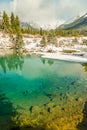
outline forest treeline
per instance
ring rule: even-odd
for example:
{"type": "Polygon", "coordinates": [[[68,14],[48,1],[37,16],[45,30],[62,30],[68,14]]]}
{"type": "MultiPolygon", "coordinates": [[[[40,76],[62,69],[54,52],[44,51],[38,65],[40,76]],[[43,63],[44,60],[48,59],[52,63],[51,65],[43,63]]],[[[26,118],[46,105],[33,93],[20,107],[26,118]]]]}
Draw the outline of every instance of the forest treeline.
{"type": "Polygon", "coordinates": [[[42,36],[45,34],[46,35],[48,35],[50,33],[54,35],[55,33],[55,36],[76,36],[81,35],[81,32],[80,32],[76,30],[60,30],[56,29],[52,30],[54,29],[48,30],[43,30],[42,28],[38,29],[35,29],[29,26],[23,27],[22,28],[21,23],[18,16],[15,16],[13,12],[11,12],[10,17],[5,11],[3,12],[2,21],[0,25],[0,29],[1,29],[8,33],[14,34],[18,33],[25,34],[25,33],[34,35],[38,34],[42,36]]]}

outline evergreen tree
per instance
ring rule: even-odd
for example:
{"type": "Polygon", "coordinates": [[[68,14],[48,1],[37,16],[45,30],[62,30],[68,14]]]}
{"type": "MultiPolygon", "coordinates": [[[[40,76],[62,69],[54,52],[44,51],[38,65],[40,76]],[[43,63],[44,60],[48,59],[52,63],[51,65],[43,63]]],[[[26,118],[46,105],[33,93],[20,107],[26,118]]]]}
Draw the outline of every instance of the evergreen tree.
{"type": "Polygon", "coordinates": [[[23,44],[24,44],[23,41],[23,39],[22,34],[18,33],[16,34],[15,43],[14,49],[17,55],[17,53],[21,53],[23,44]]]}
{"type": "Polygon", "coordinates": [[[20,23],[18,16],[16,16],[15,21],[15,29],[17,33],[20,33],[21,32],[20,23]]]}
{"type": "Polygon", "coordinates": [[[10,21],[11,25],[11,29],[14,34],[15,30],[15,17],[13,11],[11,14],[10,21]]]}
{"type": "Polygon", "coordinates": [[[41,45],[42,47],[46,46],[47,40],[45,35],[44,34],[41,41],[41,45]]]}
{"type": "Polygon", "coordinates": [[[49,33],[47,37],[47,41],[48,43],[57,45],[57,39],[55,35],[54,31],[49,31],[49,33]]]}
{"type": "Polygon", "coordinates": [[[41,27],[40,30],[40,35],[43,35],[43,31],[41,27]]]}
{"type": "Polygon", "coordinates": [[[9,18],[6,12],[4,10],[3,15],[3,19],[2,28],[6,31],[8,32],[10,28],[9,18]]]}
{"type": "Polygon", "coordinates": [[[12,20],[10,20],[12,33],[21,33],[21,30],[19,18],[18,16],[15,17],[13,12],[12,11],[10,19],[12,20]]]}

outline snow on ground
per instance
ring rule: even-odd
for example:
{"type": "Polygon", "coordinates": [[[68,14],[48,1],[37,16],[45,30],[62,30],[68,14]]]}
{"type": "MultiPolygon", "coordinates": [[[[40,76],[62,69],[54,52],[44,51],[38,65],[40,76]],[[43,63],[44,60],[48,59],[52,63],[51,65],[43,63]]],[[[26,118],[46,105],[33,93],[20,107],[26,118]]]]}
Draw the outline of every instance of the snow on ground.
{"type": "MultiPolygon", "coordinates": [[[[87,42],[86,44],[87,37],[76,37],[78,38],[72,37],[61,37],[57,38],[57,48],[55,45],[51,44],[45,45],[47,46],[41,47],[40,44],[41,38],[35,37],[23,37],[24,45],[24,47],[23,48],[29,52],[31,51],[36,53],[39,54],[43,54],[43,56],[41,57],[48,58],[63,60],[67,60],[77,62],[87,62],[87,42]],[[66,53],[65,55],[63,52],[63,50],[76,50],[76,55],[84,54],[84,56],[83,57],[79,56],[71,55],[66,53]],[[85,41],[85,42],[82,41],[86,40],[85,41]],[[48,53],[49,52],[51,53],[48,53]]],[[[0,32],[0,49],[4,49],[8,48],[10,49],[13,44],[12,42],[11,44],[10,38],[8,34],[4,34],[0,32]]]]}
{"type": "Polygon", "coordinates": [[[6,34],[0,33],[0,48],[9,48],[13,45],[12,44],[10,41],[10,37],[6,34]]]}
{"type": "Polygon", "coordinates": [[[48,45],[46,47],[42,48],[43,53],[44,52],[47,52],[49,51],[52,52],[50,51],[55,52],[59,51],[59,48],[52,44],[48,45]]]}
{"type": "Polygon", "coordinates": [[[74,45],[74,48],[77,49],[87,49],[87,46],[85,45],[74,45]]]}
{"type": "Polygon", "coordinates": [[[87,58],[83,57],[70,55],[66,55],[58,53],[42,53],[42,56],[43,58],[54,59],[62,60],[76,62],[82,62],[87,63],[87,58]]]}
{"type": "Polygon", "coordinates": [[[87,37],[81,37],[77,38],[73,37],[60,37],[58,38],[57,39],[57,48],[56,46],[52,44],[42,47],[40,45],[41,38],[23,38],[24,42],[25,43],[24,48],[29,51],[32,50],[40,51],[40,50],[44,52],[46,52],[50,51],[51,53],[51,51],[55,52],[65,50],[63,49],[68,50],[72,50],[70,49],[74,50],[81,51],[87,50],[87,45],[83,44],[83,40],[86,40],[87,38],[87,37]]]}
{"type": "Polygon", "coordinates": [[[24,47],[27,51],[34,50],[40,45],[41,38],[23,38],[24,44],[25,44],[24,47]]]}

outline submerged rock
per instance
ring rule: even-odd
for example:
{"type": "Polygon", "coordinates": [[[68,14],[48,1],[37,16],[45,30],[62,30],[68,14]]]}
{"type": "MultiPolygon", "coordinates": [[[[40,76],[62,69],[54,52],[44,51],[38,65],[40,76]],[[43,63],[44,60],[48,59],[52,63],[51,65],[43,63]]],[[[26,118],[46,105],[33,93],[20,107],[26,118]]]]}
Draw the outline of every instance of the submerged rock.
{"type": "Polygon", "coordinates": [[[75,98],[75,101],[79,101],[79,98],[75,98]]]}
{"type": "Polygon", "coordinates": [[[52,98],[52,94],[47,93],[43,93],[49,98],[52,98]]]}
{"type": "Polygon", "coordinates": [[[27,95],[28,93],[27,89],[26,91],[23,91],[23,95],[27,95]]]}
{"type": "Polygon", "coordinates": [[[33,106],[30,106],[29,111],[32,113],[33,106]]]}
{"type": "Polygon", "coordinates": [[[47,110],[50,114],[51,111],[51,108],[49,106],[47,110]]]}
{"type": "Polygon", "coordinates": [[[75,81],[73,81],[72,80],[71,85],[74,85],[75,83],[75,81]]]}

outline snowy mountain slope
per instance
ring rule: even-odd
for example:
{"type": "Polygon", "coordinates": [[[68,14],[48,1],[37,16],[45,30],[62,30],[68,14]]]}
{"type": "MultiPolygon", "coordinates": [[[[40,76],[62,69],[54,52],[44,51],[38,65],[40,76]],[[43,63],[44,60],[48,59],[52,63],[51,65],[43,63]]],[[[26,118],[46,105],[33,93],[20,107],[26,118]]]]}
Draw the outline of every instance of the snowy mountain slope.
{"type": "Polygon", "coordinates": [[[61,23],[58,21],[54,22],[56,23],[46,24],[41,24],[37,22],[31,21],[29,22],[21,22],[21,27],[25,28],[28,27],[35,29],[40,30],[41,27],[44,31],[45,30],[56,29],[62,22],[61,23]]]}
{"type": "Polygon", "coordinates": [[[87,12],[86,14],[76,19],[70,23],[66,22],[66,23],[61,25],[58,27],[56,28],[59,29],[66,29],[64,30],[73,29],[79,29],[87,27],[87,12]]]}
{"type": "Polygon", "coordinates": [[[32,20],[32,22],[21,22],[21,27],[26,28],[30,27],[30,28],[38,30],[41,28],[36,22],[35,24],[32,20]]]}
{"type": "Polygon", "coordinates": [[[38,22],[31,21],[27,23],[28,22],[22,22],[21,25],[23,27],[29,27],[35,29],[40,30],[40,28],[45,29],[43,30],[57,29],[61,29],[59,30],[64,29],[64,30],[75,29],[85,29],[83,28],[87,29],[87,13],[81,16],[77,16],[73,18],[70,19],[63,24],[60,25],[59,21],[55,21],[55,23],[47,24],[41,24],[38,22]]]}

